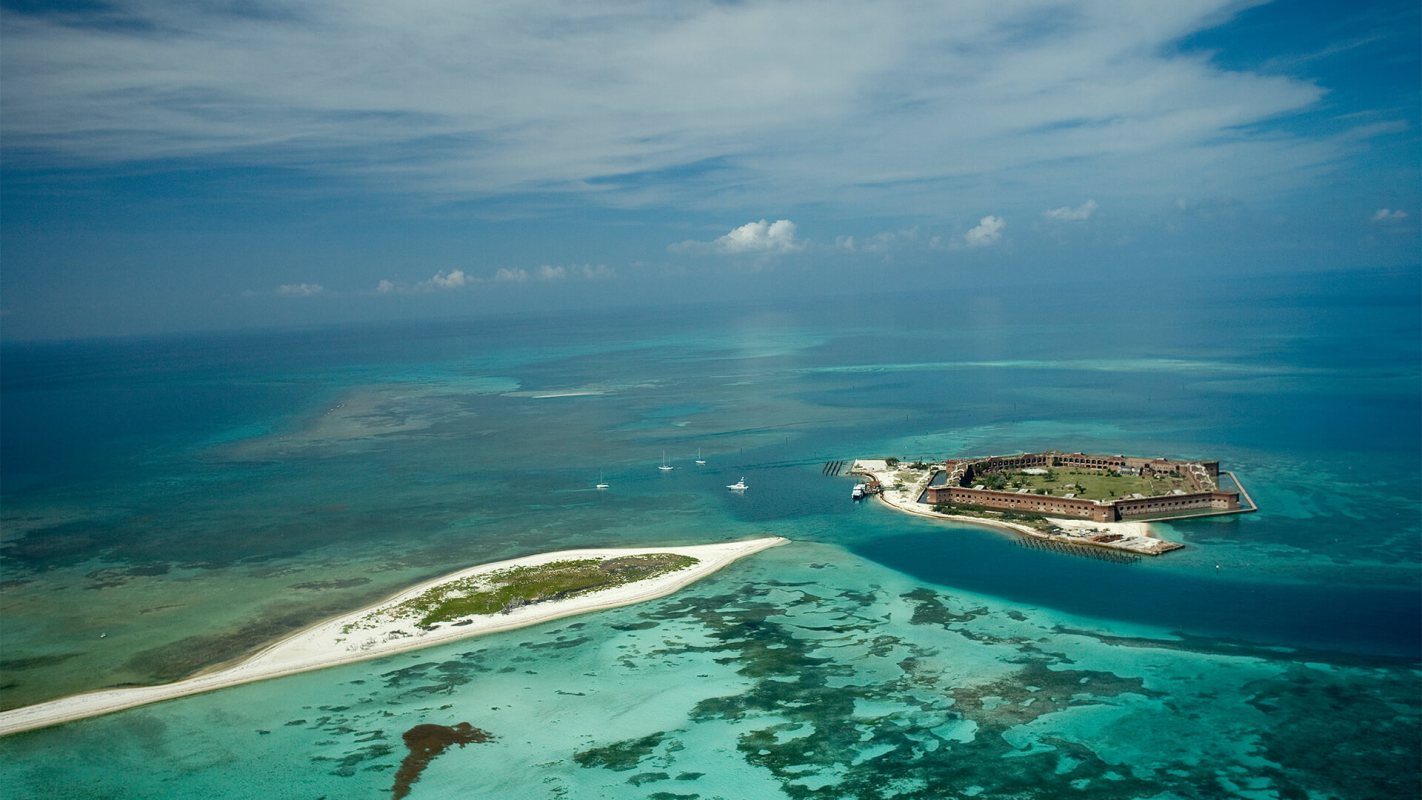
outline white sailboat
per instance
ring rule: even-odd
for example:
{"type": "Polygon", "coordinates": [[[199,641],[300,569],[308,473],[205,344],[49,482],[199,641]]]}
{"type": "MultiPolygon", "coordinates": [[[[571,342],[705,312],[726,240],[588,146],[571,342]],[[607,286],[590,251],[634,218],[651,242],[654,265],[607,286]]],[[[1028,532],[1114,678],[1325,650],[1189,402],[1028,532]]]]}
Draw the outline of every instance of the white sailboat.
{"type": "Polygon", "coordinates": [[[695,460],[696,465],[705,465],[706,461],[702,457],[700,448],[698,448],[697,458],[695,460]]]}
{"type": "Polygon", "coordinates": [[[606,490],[610,487],[605,481],[602,473],[600,471],[599,482],[595,485],[595,489],[600,490],[606,490]]]}
{"type": "Polygon", "coordinates": [[[662,463],[659,467],[659,471],[667,472],[671,471],[675,468],[667,462],[665,449],[663,455],[662,463]]]}
{"type": "Polygon", "coordinates": [[[748,487],[744,480],[744,475],[734,484],[727,485],[728,489],[735,492],[744,492],[748,487]]]}

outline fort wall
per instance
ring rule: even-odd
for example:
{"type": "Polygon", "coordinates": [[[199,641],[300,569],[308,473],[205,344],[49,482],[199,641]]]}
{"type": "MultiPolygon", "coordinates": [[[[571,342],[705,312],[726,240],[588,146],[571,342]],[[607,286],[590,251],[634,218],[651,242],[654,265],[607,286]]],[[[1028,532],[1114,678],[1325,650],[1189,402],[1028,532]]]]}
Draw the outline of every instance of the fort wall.
{"type": "Polygon", "coordinates": [[[1202,511],[1209,513],[1227,513],[1241,510],[1238,492],[1219,491],[1216,481],[1220,473],[1218,461],[1176,461],[1164,458],[1148,458],[1049,451],[971,459],[950,459],[944,463],[948,474],[945,484],[926,488],[924,500],[931,505],[950,504],[971,505],[1010,511],[1087,519],[1103,523],[1146,516],[1195,515],[1202,511]],[[1178,476],[1195,491],[1166,495],[1098,500],[1034,494],[1023,491],[1005,491],[972,487],[977,478],[994,472],[1055,467],[1137,475],[1152,474],[1178,476]]]}
{"type": "Polygon", "coordinates": [[[976,505],[1007,510],[1080,518],[1101,522],[1118,520],[1115,507],[1092,500],[969,488],[953,486],[928,487],[926,500],[930,505],[949,504],[976,505]]]}

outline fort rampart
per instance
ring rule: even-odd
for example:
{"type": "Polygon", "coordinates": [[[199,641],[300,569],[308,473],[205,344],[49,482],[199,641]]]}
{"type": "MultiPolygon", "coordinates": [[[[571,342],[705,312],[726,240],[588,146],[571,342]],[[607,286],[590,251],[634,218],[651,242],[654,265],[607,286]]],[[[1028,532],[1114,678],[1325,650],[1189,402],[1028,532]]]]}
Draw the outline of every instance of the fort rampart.
{"type": "Polygon", "coordinates": [[[1049,451],[971,459],[950,459],[944,463],[947,474],[944,483],[927,487],[923,500],[932,505],[967,505],[1016,512],[1079,518],[1100,522],[1110,522],[1142,517],[1161,518],[1241,511],[1238,492],[1220,490],[1216,482],[1220,473],[1218,461],[1180,461],[1163,458],[1148,458],[1049,451]],[[1056,468],[1071,469],[1136,476],[1168,476],[1188,488],[1154,496],[1137,495],[1108,499],[1092,499],[989,488],[978,482],[990,474],[1028,470],[1048,470],[1056,468]]]}

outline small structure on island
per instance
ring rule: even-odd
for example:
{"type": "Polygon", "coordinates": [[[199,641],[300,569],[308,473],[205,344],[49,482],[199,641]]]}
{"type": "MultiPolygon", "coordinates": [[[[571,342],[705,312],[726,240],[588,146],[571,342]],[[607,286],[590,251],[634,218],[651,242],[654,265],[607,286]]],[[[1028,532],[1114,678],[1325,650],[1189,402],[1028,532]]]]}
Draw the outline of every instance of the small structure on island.
{"type": "MultiPolygon", "coordinates": [[[[1256,510],[1252,502],[1246,508],[1240,505],[1240,491],[1222,490],[1217,483],[1221,472],[1217,460],[1191,461],[1050,451],[1013,455],[949,459],[944,462],[945,478],[933,480],[924,492],[923,502],[935,506],[962,506],[1105,522],[1175,518],[1238,513],[1256,510]],[[1082,481],[1061,479],[1081,475],[1082,481]],[[1090,477],[1092,487],[1081,485],[1090,477]]],[[[1230,473],[1237,488],[1242,488],[1230,473]]]]}

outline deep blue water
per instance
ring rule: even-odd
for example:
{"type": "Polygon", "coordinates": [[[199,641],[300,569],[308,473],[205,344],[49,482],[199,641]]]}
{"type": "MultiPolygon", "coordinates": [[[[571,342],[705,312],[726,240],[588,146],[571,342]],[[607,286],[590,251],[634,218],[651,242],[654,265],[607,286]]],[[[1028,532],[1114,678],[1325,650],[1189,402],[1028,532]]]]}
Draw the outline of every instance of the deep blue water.
{"type": "Polygon", "coordinates": [[[1028,549],[1023,554],[1003,554],[1000,542],[987,543],[980,535],[944,536],[912,534],[879,538],[854,545],[853,552],[928,582],[1008,599],[1016,603],[1053,608],[1089,617],[1129,621],[1198,636],[1213,636],[1287,647],[1344,650],[1414,659],[1422,652],[1422,602],[1416,589],[1252,581],[1248,577],[1211,570],[1186,574],[1028,549]]]}

